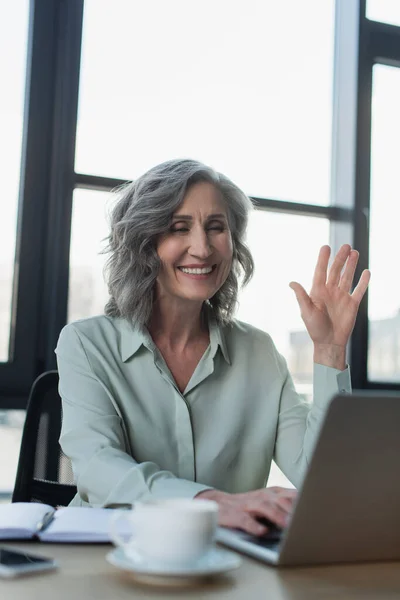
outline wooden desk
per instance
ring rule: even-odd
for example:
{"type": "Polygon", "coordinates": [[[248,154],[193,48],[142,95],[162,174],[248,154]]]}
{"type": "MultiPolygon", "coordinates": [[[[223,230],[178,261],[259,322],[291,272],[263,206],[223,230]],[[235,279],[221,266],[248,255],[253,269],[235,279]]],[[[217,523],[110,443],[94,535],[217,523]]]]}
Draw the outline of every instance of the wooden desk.
{"type": "Polygon", "coordinates": [[[179,589],[160,588],[136,583],[130,575],[126,575],[107,563],[104,558],[112,546],[104,545],[71,545],[28,543],[8,543],[2,545],[55,558],[60,562],[60,569],[52,573],[43,573],[13,580],[0,580],[0,598],[6,600],[98,600],[175,599],[180,598],[192,600],[208,599],[251,600],[296,600],[333,599],[360,600],[377,599],[382,600],[400,598],[400,563],[380,563],[306,568],[276,569],[245,557],[240,568],[230,574],[195,587],[179,589]]]}

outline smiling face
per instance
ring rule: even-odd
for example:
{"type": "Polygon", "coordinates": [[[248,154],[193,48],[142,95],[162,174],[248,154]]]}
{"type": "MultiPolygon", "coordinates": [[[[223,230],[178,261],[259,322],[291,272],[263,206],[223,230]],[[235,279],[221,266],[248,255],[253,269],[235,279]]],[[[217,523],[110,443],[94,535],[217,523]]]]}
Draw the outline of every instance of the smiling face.
{"type": "Polygon", "coordinates": [[[225,201],[217,188],[209,182],[201,182],[189,187],[182,203],[173,215],[169,231],[160,237],[157,247],[157,252],[162,264],[157,280],[157,298],[196,302],[202,303],[213,296],[224,283],[231,269],[233,252],[231,231],[229,227],[225,201]]]}

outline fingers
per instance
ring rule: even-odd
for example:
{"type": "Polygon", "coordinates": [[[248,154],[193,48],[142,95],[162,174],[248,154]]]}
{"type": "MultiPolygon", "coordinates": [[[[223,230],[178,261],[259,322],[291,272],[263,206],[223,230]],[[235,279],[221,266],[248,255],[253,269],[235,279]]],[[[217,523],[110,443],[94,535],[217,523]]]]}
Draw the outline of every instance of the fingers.
{"type": "MultiPolygon", "coordinates": [[[[344,244],[340,248],[331,266],[327,276],[327,265],[329,260],[330,250],[329,246],[324,246],[321,248],[313,280],[313,286],[326,284],[332,286],[337,286],[344,291],[350,292],[352,286],[359,257],[359,253],[348,244],[344,244]]],[[[370,272],[366,269],[362,275],[359,282],[352,295],[358,302],[360,302],[368,286],[370,278],[370,272]]],[[[304,305],[304,295],[300,296],[304,305]]],[[[291,287],[294,288],[291,283],[291,287]]]]}
{"type": "Polygon", "coordinates": [[[340,248],[330,268],[327,280],[327,284],[333,286],[339,284],[341,272],[351,252],[351,246],[348,244],[343,244],[340,248]]]}
{"type": "Polygon", "coordinates": [[[371,274],[369,270],[364,270],[361,275],[360,279],[357,285],[352,294],[352,297],[356,300],[358,304],[360,303],[365,293],[368,286],[370,280],[371,274]]]}
{"type": "MultiPolygon", "coordinates": [[[[327,285],[340,287],[343,291],[350,292],[353,283],[355,271],[358,263],[359,253],[351,248],[350,244],[345,244],[340,247],[328,272],[328,266],[331,250],[328,245],[322,246],[320,250],[317,263],[314,274],[312,286],[311,295],[318,289],[327,285]]],[[[296,282],[291,282],[289,285],[294,291],[302,313],[302,315],[306,315],[308,310],[312,309],[313,303],[310,297],[302,286],[296,282]]],[[[359,289],[358,295],[362,297],[365,292],[365,277],[359,289]]]]}
{"type": "Polygon", "coordinates": [[[262,535],[268,532],[268,527],[258,521],[258,518],[268,519],[283,529],[287,525],[293,506],[294,500],[297,494],[296,490],[274,487],[276,488],[264,488],[260,490],[239,494],[223,494],[217,497],[216,500],[219,506],[219,524],[226,527],[239,528],[253,535],[262,535]]]}
{"type": "MultiPolygon", "coordinates": [[[[268,488],[265,490],[266,496],[271,492],[274,496],[274,503],[272,506],[273,511],[269,518],[281,527],[285,527],[287,525],[288,519],[292,512],[294,503],[297,496],[297,490],[293,489],[279,488],[268,488]]],[[[269,496],[268,498],[268,509],[269,511],[271,506],[269,496]]]]}
{"type": "Polygon", "coordinates": [[[359,253],[355,250],[351,250],[349,255],[343,272],[340,277],[339,286],[343,291],[350,292],[353,282],[354,276],[358,261],[359,257],[359,253]]]}
{"type": "Polygon", "coordinates": [[[297,301],[300,307],[301,313],[302,315],[306,315],[309,310],[311,309],[312,305],[311,299],[301,284],[294,282],[290,282],[289,286],[295,293],[297,301]]]}
{"type": "Polygon", "coordinates": [[[286,498],[293,502],[297,497],[298,493],[296,489],[294,488],[285,488],[278,486],[270,486],[261,491],[268,493],[272,492],[280,498],[286,498]]]}
{"type": "Polygon", "coordinates": [[[232,528],[241,529],[253,535],[262,535],[268,532],[268,528],[257,520],[257,516],[251,514],[238,505],[236,506],[231,506],[227,508],[223,506],[219,505],[219,525],[232,528]]]}
{"type": "Polygon", "coordinates": [[[243,514],[238,525],[239,528],[253,535],[263,535],[268,532],[268,528],[264,525],[260,524],[255,517],[247,513],[243,513],[243,514]]]}
{"type": "Polygon", "coordinates": [[[326,284],[327,276],[327,271],[329,259],[331,251],[330,247],[326,245],[323,245],[320,250],[313,278],[312,287],[324,285],[326,284]]]}
{"type": "Polygon", "coordinates": [[[294,498],[289,498],[284,496],[278,499],[278,504],[281,509],[285,511],[286,514],[291,513],[291,512],[293,508],[294,498]]]}
{"type": "Polygon", "coordinates": [[[293,504],[297,494],[296,490],[280,488],[267,488],[262,490],[258,490],[250,499],[250,501],[246,507],[251,514],[260,517],[267,518],[277,525],[282,528],[286,527],[290,515],[293,509],[293,504]]]}
{"type": "Polygon", "coordinates": [[[253,513],[255,516],[268,519],[276,525],[281,528],[285,528],[288,523],[290,512],[282,509],[279,505],[273,505],[266,503],[267,504],[261,505],[257,508],[257,512],[253,513]]]}

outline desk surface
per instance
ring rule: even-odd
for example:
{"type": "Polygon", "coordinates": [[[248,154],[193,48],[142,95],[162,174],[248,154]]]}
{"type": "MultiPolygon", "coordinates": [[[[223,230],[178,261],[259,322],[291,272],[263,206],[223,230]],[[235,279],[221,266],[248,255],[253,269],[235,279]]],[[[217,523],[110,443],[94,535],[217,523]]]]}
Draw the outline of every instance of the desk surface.
{"type": "Polygon", "coordinates": [[[362,600],[376,598],[380,600],[400,598],[400,563],[379,563],[306,568],[277,569],[243,556],[240,568],[227,575],[194,587],[179,589],[162,588],[136,583],[130,575],[123,573],[106,562],[105,556],[112,546],[104,545],[76,545],[44,544],[32,543],[5,543],[1,545],[56,558],[61,565],[58,571],[33,575],[28,577],[11,580],[0,579],[0,598],[18,600],[36,599],[45,600],[81,600],[125,600],[167,598],[210,599],[249,600],[265,598],[269,600],[311,600],[325,598],[331,599],[362,600]]]}

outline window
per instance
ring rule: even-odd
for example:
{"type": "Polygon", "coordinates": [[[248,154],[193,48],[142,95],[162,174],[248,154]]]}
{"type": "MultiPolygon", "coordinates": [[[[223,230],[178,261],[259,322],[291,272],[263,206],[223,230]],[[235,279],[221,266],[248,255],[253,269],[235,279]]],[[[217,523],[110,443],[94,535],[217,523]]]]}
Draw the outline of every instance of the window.
{"type": "Polygon", "coordinates": [[[9,349],[12,291],[14,268],[17,214],[20,173],[21,151],[23,119],[28,15],[29,0],[16,0],[1,9],[3,13],[7,9],[7,18],[0,19],[0,76],[3,92],[0,96],[0,157],[2,168],[2,200],[0,204],[0,362],[7,362],[9,358],[9,349]]]}
{"type": "MultiPolygon", "coordinates": [[[[28,24],[29,0],[16,0],[1,7],[3,17],[7,12],[7,18],[0,19],[0,79],[2,83],[2,93],[0,97],[0,157],[2,168],[2,185],[0,207],[0,362],[7,363],[10,359],[10,332],[12,308],[12,291],[13,285],[17,220],[24,105],[28,24]]],[[[0,410],[0,501],[9,500],[14,484],[25,412],[17,410],[0,410]]]]}
{"type": "Polygon", "coordinates": [[[95,191],[78,189],[74,191],[71,238],[69,292],[68,303],[68,322],[103,313],[108,294],[103,277],[103,268],[106,257],[101,252],[104,247],[104,239],[108,234],[107,210],[109,194],[95,191]]]}
{"type": "Polygon", "coordinates": [[[400,176],[399,172],[400,144],[400,117],[398,109],[398,99],[400,95],[400,69],[376,64],[373,74],[371,176],[370,261],[372,275],[369,294],[369,318],[370,322],[369,337],[368,379],[374,381],[400,382],[400,348],[397,340],[400,334],[400,292],[397,273],[397,259],[400,255],[400,243],[398,231],[398,225],[400,218],[400,176]]]}
{"type": "Polygon", "coordinates": [[[383,22],[394,25],[400,25],[400,4],[398,0],[367,0],[367,17],[372,20],[383,22]]]}
{"type": "Polygon", "coordinates": [[[0,501],[5,500],[9,501],[12,490],[14,486],[19,454],[22,432],[25,416],[25,411],[19,410],[0,410],[0,501]]]}
{"type": "Polygon", "coordinates": [[[203,161],[229,176],[250,195],[325,205],[329,203],[331,144],[333,58],[334,0],[297,0],[233,2],[229,0],[204,0],[200,7],[184,0],[152,0],[148,2],[86,0],[85,5],[76,154],[76,172],[133,180],[153,165],[174,157],[192,157],[203,161]]]}
{"type": "Polygon", "coordinates": [[[265,211],[252,211],[248,233],[248,244],[255,260],[255,273],[253,278],[240,295],[240,304],[237,317],[269,333],[278,349],[285,357],[299,392],[310,399],[312,396],[313,350],[311,341],[305,329],[294,292],[289,286],[290,281],[298,281],[309,291],[320,246],[329,243],[329,221],[324,219],[282,214],[265,211]]]}

